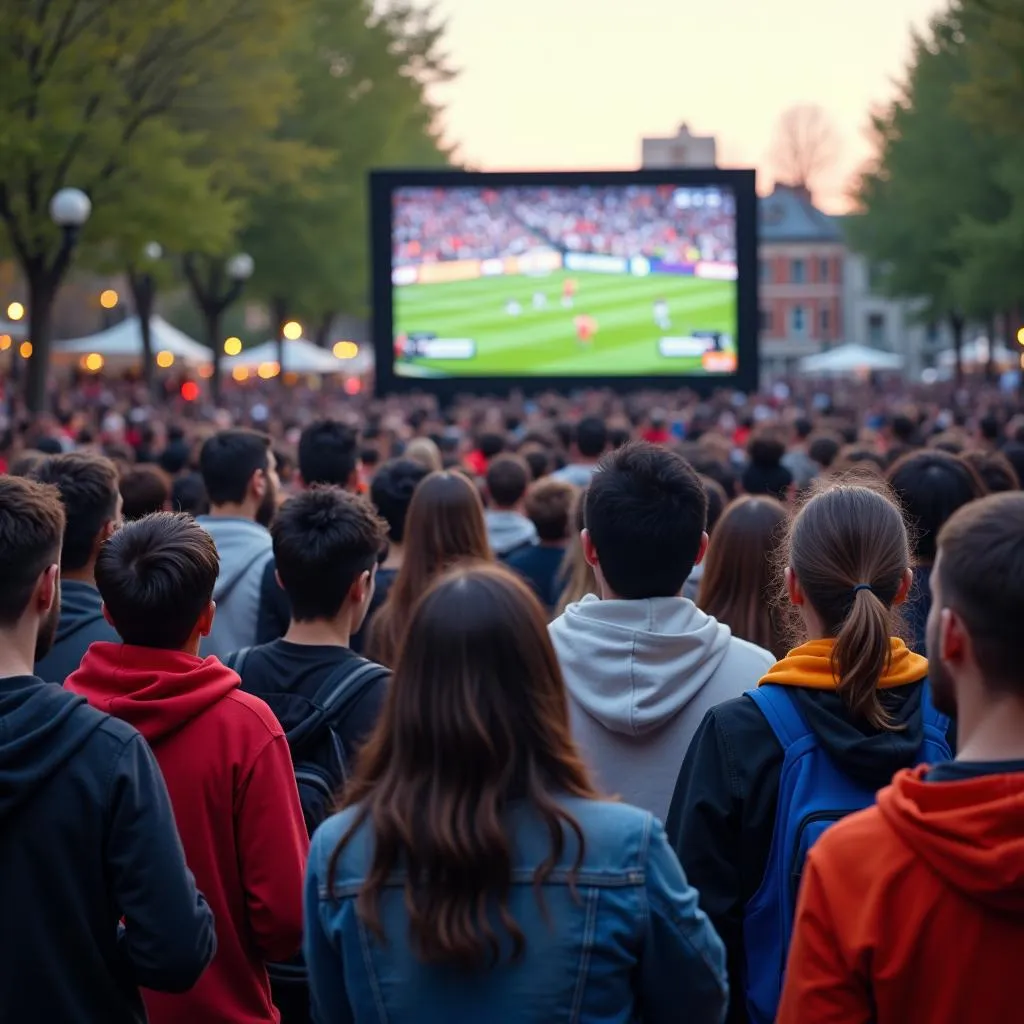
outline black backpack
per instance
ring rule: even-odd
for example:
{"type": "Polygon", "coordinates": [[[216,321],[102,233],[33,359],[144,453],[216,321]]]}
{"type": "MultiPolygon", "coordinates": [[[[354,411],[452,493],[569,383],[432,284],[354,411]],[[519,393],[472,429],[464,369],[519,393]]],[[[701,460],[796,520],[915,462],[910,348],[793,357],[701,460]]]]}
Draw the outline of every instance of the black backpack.
{"type": "MultiPolygon", "coordinates": [[[[305,712],[300,723],[286,734],[292,756],[297,786],[307,830],[310,834],[331,813],[338,790],[349,777],[351,769],[340,733],[348,712],[374,684],[389,677],[391,673],[385,667],[360,657],[347,659],[328,675],[311,700],[292,694],[275,694],[266,702],[279,718],[285,702],[302,702],[305,712]]],[[[224,659],[224,664],[242,676],[246,660],[252,648],[245,648],[224,659]]]]}

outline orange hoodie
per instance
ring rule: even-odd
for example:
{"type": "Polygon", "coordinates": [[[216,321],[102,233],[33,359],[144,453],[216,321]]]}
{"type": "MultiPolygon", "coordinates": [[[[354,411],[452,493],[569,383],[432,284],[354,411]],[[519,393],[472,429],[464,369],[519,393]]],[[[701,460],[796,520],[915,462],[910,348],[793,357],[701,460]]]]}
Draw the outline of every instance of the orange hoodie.
{"type": "Polygon", "coordinates": [[[992,775],[952,782],[926,782],[927,767],[899,772],[892,785],[880,793],[877,806],[838,823],[814,846],[807,860],[777,1024],[1003,1024],[1024,1019],[1024,1002],[1015,978],[1024,954],[1024,773],[992,775]]]}

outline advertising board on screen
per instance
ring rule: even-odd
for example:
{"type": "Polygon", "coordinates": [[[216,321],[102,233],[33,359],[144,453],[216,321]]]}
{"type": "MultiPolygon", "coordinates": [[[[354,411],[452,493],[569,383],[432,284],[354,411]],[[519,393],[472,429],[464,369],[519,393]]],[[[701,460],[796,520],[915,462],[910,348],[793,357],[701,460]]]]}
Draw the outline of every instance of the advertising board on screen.
{"type": "Polygon", "coordinates": [[[405,387],[487,388],[548,384],[571,386],[705,380],[742,385],[756,380],[756,247],[752,172],[710,171],[587,174],[491,174],[388,172],[373,176],[374,297],[378,376],[388,390],[405,387]]]}

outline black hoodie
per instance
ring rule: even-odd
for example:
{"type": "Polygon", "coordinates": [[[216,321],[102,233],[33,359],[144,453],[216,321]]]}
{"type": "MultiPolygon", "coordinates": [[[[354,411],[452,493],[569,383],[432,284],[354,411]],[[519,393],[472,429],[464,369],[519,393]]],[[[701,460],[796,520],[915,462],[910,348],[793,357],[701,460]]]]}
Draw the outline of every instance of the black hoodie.
{"type": "Polygon", "coordinates": [[[94,642],[120,642],[119,636],[103,617],[101,596],[95,586],[79,581],[63,580],[61,584],[61,612],[54,644],[48,654],[35,665],[36,675],[43,680],[63,685],[67,677],[78,668],[89,646],[94,642]]]}
{"type": "Polygon", "coordinates": [[[135,1024],[146,1019],[138,987],[182,992],[195,984],[216,949],[212,916],[187,869],[162,776],[146,743],[132,727],[91,708],[84,699],[34,677],[0,678],[0,900],[4,924],[0,932],[0,1018],[7,1024],[35,1022],[135,1024]]]}
{"type": "MultiPolygon", "coordinates": [[[[728,1024],[744,1024],[748,1020],[744,994],[743,910],[760,886],[766,871],[774,830],[779,786],[784,753],[770,726],[752,699],[744,695],[709,710],[693,738],[680,772],[665,828],[691,884],[699,891],[701,908],[707,913],[726,947],[731,992],[728,1024]]],[[[896,771],[914,765],[923,740],[922,699],[924,682],[918,682],[882,691],[881,698],[891,717],[905,728],[881,732],[852,720],[842,698],[833,691],[788,687],[807,723],[837,767],[853,779],[878,788],[888,785],[896,771]]]]}

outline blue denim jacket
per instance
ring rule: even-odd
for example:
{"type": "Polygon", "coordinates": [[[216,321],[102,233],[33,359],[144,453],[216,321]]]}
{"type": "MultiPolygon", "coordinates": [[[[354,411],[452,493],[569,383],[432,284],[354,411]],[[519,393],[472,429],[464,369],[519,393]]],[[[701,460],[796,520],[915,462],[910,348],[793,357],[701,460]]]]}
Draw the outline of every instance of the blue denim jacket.
{"type": "Polygon", "coordinates": [[[668,843],[662,827],[649,813],[624,805],[570,798],[562,803],[581,825],[586,846],[573,897],[567,875],[576,854],[576,839],[567,832],[564,855],[543,887],[544,914],[533,889],[534,868],[550,855],[550,837],[534,810],[521,804],[508,812],[508,828],[513,851],[513,883],[508,907],[527,940],[521,960],[474,973],[419,962],[410,946],[401,872],[396,872],[380,900],[380,911],[387,942],[379,943],[357,916],[355,902],[369,865],[373,837],[365,824],[345,849],[335,872],[334,898],[328,897],[326,871],[331,852],[354,818],[353,808],[329,818],[313,836],[306,882],[305,954],[309,970],[314,1020],[322,1024],[476,1024],[627,1024],[641,1018],[646,1024],[685,1021],[689,1024],[718,1024],[724,1016],[727,999],[724,949],[668,843]]]}

